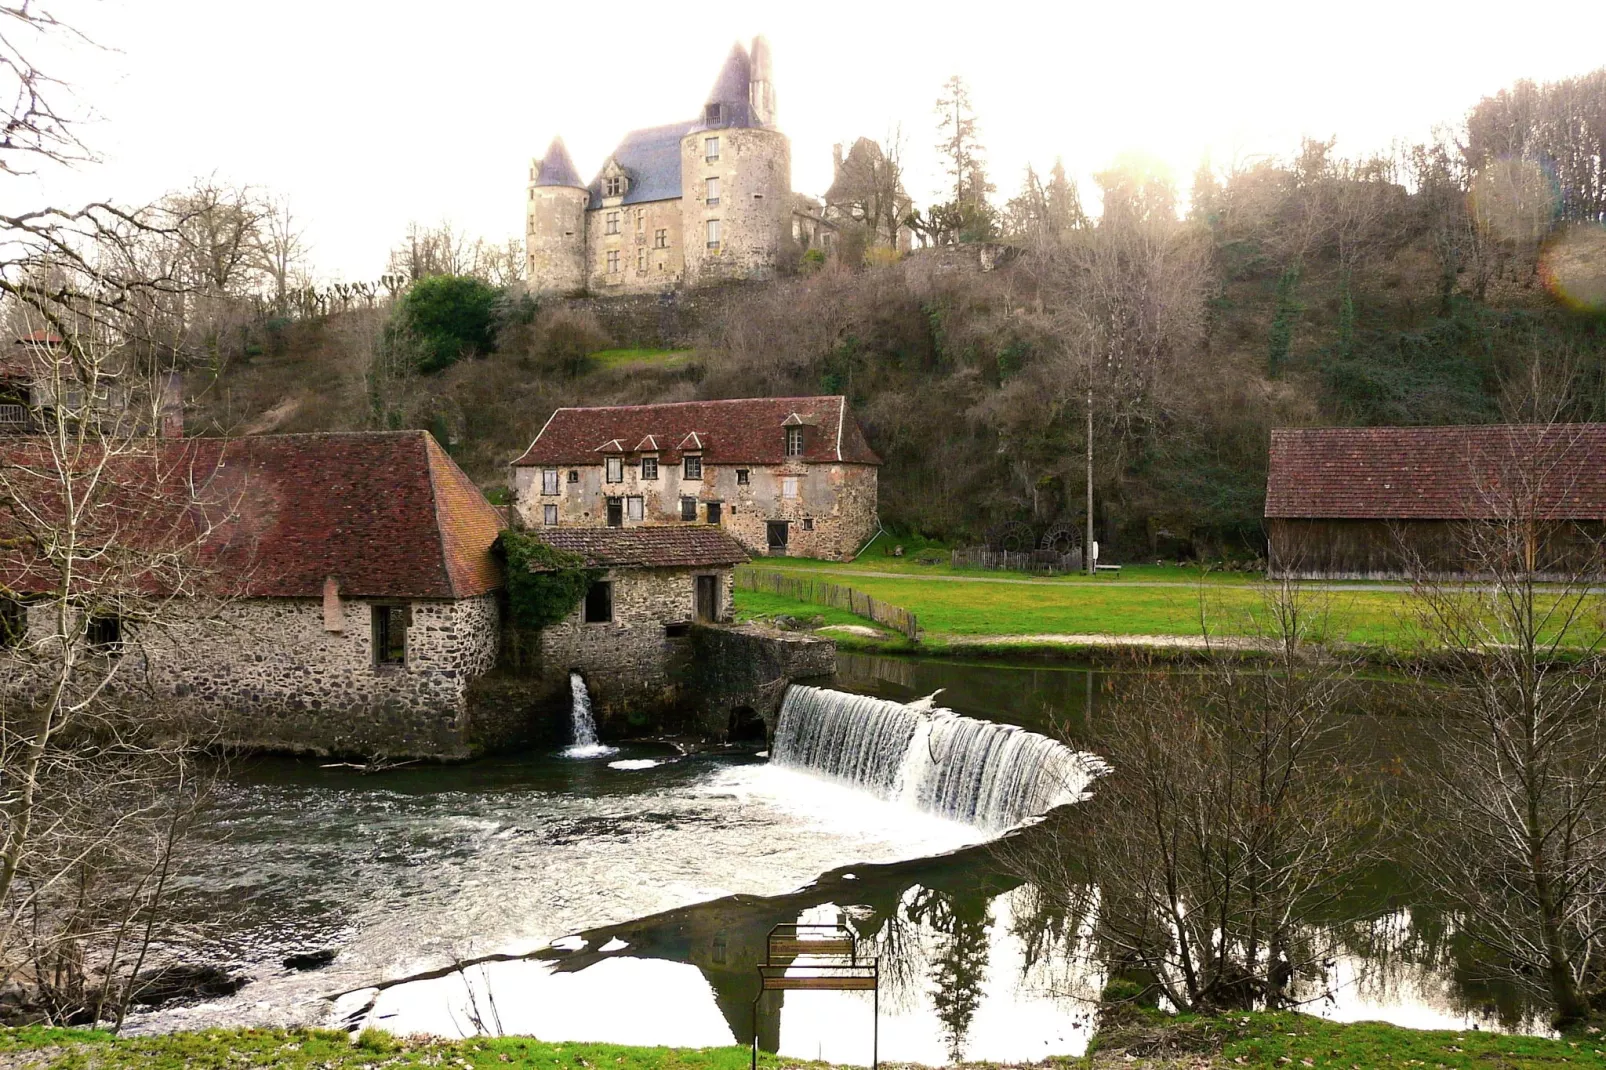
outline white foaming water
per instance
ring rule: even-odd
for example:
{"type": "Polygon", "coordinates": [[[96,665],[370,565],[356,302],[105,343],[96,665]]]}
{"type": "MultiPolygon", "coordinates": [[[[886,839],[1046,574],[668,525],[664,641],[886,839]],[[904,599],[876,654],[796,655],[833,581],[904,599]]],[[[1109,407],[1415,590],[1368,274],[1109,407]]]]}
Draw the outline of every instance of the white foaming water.
{"type": "Polygon", "coordinates": [[[787,690],[773,745],[774,763],[826,775],[929,814],[992,831],[1006,829],[1041,816],[1054,807],[1080,800],[1105,765],[1094,756],[1076,752],[1049,738],[1014,726],[964,717],[940,707],[929,711],[905,704],[814,687],[795,686],[787,690]]]}
{"type": "Polygon", "coordinates": [[[579,672],[570,672],[570,684],[572,700],[571,713],[573,744],[564,750],[564,755],[571,758],[595,758],[617,753],[617,749],[599,743],[588,690],[579,672]]]}
{"type": "Polygon", "coordinates": [[[665,763],[661,760],[651,759],[628,759],[615,761],[607,763],[609,768],[620,770],[642,770],[654,768],[665,763]]]}

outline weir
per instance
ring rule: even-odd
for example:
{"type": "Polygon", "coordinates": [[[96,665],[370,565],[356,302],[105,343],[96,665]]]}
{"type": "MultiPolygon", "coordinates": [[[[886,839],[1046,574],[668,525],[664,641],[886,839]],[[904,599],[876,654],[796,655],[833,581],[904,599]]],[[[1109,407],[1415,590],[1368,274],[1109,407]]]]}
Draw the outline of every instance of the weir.
{"type": "Polygon", "coordinates": [[[827,775],[857,785],[881,797],[910,804],[926,812],[993,830],[1007,829],[1041,815],[1056,806],[1078,801],[1104,766],[1096,757],[1075,751],[1048,737],[1014,726],[965,717],[941,708],[930,710],[891,701],[796,684],[786,694],[772,744],[773,762],[827,775]]]}

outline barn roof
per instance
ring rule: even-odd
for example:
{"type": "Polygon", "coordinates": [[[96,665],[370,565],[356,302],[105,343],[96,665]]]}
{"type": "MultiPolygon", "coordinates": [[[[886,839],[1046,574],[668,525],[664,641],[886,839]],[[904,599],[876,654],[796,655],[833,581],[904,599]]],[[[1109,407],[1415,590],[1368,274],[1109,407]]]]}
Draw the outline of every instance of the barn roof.
{"type": "Polygon", "coordinates": [[[1473,519],[1510,515],[1515,501],[1530,503],[1521,508],[1551,519],[1606,519],[1606,424],[1280,429],[1272,430],[1265,514],[1269,518],[1390,519],[1473,519]]]}
{"type": "Polygon", "coordinates": [[[644,526],[632,528],[559,528],[542,530],[537,537],[556,549],[580,555],[590,567],[652,568],[731,566],[749,561],[748,555],[739,543],[716,527],[644,526]]]}
{"type": "Polygon", "coordinates": [[[847,414],[843,396],[741,399],[632,406],[557,409],[515,466],[599,464],[611,444],[628,447],[614,452],[641,452],[646,440],[657,442],[660,461],[677,464],[684,451],[699,448],[706,464],[778,464],[785,461],[785,426],[805,426],[803,461],[856,463],[878,465],[882,462],[866,442],[856,421],[847,414]]]}
{"type": "MultiPolygon", "coordinates": [[[[87,538],[170,562],[183,555],[189,563],[164,565],[137,582],[146,587],[166,590],[186,567],[204,588],[245,597],[321,597],[325,578],[334,575],[344,596],[452,599],[484,594],[501,586],[500,567],[491,552],[503,518],[426,431],[261,436],[236,439],[158,440],[154,448],[111,458],[100,486],[104,507],[88,515],[105,518],[105,532],[87,531],[87,538]]],[[[51,462],[37,443],[21,442],[6,450],[12,485],[21,488],[47,514],[61,484],[49,474],[51,462]]],[[[49,564],[18,549],[0,558],[0,584],[24,592],[50,589],[53,572],[49,564]]]]}

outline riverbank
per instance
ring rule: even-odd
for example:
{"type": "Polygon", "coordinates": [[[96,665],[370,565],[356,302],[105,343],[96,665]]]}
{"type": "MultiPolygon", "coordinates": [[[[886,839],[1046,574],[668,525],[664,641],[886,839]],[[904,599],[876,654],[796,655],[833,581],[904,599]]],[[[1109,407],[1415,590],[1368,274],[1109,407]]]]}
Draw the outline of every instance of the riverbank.
{"type": "MultiPolygon", "coordinates": [[[[372,1029],[353,1039],[343,1032],[320,1030],[226,1030],[133,1037],[84,1030],[29,1028],[0,1031],[0,1066],[8,1070],[180,1070],[192,1067],[278,1067],[337,1070],[383,1067],[540,1067],[544,1070],[739,1070],[750,1065],[750,1049],[733,1046],[700,1049],[648,1048],[583,1043],[552,1043],[521,1037],[488,1037],[454,1041],[425,1037],[398,1038],[372,1029]]],[[[1372,1022],[1338,1023],[1291,1013],[1255,1013],[1208,1019],[1128,1012],[1101,1027],[1088,1056],[1056,1058],[1023,1065],[1096,1070],[1235,1070],[1239,1068],[1321,1068],[1434,1067],[1446,1070],[1554,1070],[1561,1067],[1606,1066],[1606,1049],[1597,1033],[1577,1039],[1551,1039],[1476,1031],[1420,1031],[1372,1022]]],[[[760,1054],[759,1066],[773,1069],[827,1065],[760,1054]]]]}

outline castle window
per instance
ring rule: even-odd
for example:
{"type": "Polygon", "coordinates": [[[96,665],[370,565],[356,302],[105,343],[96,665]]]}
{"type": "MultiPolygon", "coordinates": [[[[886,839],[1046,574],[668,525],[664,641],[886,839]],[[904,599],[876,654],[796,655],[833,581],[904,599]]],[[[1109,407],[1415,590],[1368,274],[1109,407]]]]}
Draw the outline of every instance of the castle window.
{"type": "Polygon", "coordinates": [[[720,198],[720,179],[717,177],[710,177],[706,179],[706,192],[705,201],[706,205],[711,207],[719,204],[720,198]]]}
{"type": "Polygon", "coordinates": [[[707,137],[705,140],[705,162],[712,163],[717,162],[720,158],[720,146],[718,137],[707,137]]]}
{"type": "Polygon", "coordinates": [[[710,103],[705,105],[705,122],[709,125],[719,125],[723,120],[723,112],[722,105],[718,103],[710,103]]]}
{"type": "Polygon", "coordinates": [[[803,437],[803,428],[799,426],[785,428],[785,455],[789,457],[797,457],[802,455],[804,450],[803,437]]]}
{"type": "Polygon", "coordinates": [[[555,495],[559,493],[559,482],[558,471],[555,467],[542,470],[542,495],[555,495]]]}
{"type": "Polygon", "coordinates": [[[706,226],[706,244],[708,249],[716,251],[720,248],[720,221],[716,219],[714,220],[708,220],[706,226]]]}
{"type": "Polygon", "coordinates": [[[644,232],[645,214],[644,210],[637,210],[635,215],[636,231],[639,235],[644,232]]]}
{"type": "Polygon", "coordinates": [[[616,456],[609,456],[605,462],[605,478],[607,483],[618,483],[623,482],[623,458],[616,456]]]}
{"type": "Polygon", "coordinates": [[[644,481],[654,481],[658,479],[658,459],[655,457],[643,457],[641,460],[640,479],[644,481]]]}
{"type": "Polygon", "coordinates": [[[702,460],[700,455],[686,455],[683,459],[683,478],[689,480],[699,480],[703,479],[702,460]]]}
{"type": "Polygon", "coordinates": [[[738,485],[748,485],[750,482],[750,476],[749,469],[736,469],[736,480],[738,485]]]}
{"type": "Polygon", "coordinates": [[[620,252],[616,250],[607,251],[607,272],[610,274],[617,274],[620,269],[620,252]]]}
{"type": "Polygon", "coordinates": [[[664,249],[668,248],[667,229],[656,229],[654,244],[656,248],[664,249]]]}
{"type": "Polygon", "coordinates": [[[644,273],[647,269],[647,262],[645,250],[638,250],[637,261],[637,269],[638,273],[644,273]]]}
{"type": "Polygon", "coordinates": [[[543,506],[543,524],[546,526],[557,526],[558,522],[558,507],[554,504],[548,504],[543,506]]]}
{"type": "Polygon", "coordinates": [[[622,176],[613,176],[604,179],[604,194],[608,197],[622,196],[626,191],[627,180],[622,176]]]}
{"type": "Polygon", "coordinates": [[[610,235],[615,235],[620,233],[620,214],[617,212],[610,212],[606,214],[606,233],[610,235]]]}

